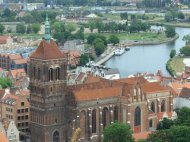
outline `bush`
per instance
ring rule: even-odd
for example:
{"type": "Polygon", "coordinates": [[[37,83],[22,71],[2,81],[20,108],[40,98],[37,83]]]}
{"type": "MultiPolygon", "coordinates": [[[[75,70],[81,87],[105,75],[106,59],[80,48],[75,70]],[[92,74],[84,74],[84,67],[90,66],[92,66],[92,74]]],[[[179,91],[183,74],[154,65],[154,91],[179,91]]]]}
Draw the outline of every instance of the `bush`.
{"type": "Polygon", "coordinates": [[[180,53],[184,55],[185,56],[190,56],[190,47],[189,46],[185,46],[180,49],[180,53]]]}
{"type": "Polygon", "coordinates": [[[171,26],[167,26],[165,31],[166,37],[171,38],[175,36],[176,35],[175,28],[176,27],[171,26]]]}
{"type": "Polygon", "coordinates": [[[176,54],[176,50],[174,49],[172,49],[170,53],[170,58],[173,58],[176,54]]]}
{"type": "Polygon", "coordinates": [[[174,77],[176,73],[175,72],[172,68],[170,62],[171,64],[172,59],[169,59],[167,63],[166,64],[166,69],[169,73],[170,75],[174,77]]]}
{"type": "Polygon", "coordinates": [[[115,35],[110,35],[109,39],[109,43],[113,43],[114,45],[119,43],[120,42],[119,38],[115,35]]]}

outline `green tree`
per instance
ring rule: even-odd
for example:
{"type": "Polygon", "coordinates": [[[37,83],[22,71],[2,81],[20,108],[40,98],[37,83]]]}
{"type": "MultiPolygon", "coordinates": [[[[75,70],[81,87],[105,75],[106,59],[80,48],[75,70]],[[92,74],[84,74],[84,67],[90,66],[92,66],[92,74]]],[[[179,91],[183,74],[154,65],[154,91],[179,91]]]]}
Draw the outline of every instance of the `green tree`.
{"type": "Polygon", "coordinates": [[[32,24],[32,29],[34,33],[38,33],[40,31],[40,27],[41,25],[37,23],[33,23],[35,24],[32,24]]]}
{"type": "Polygon", "coordinates": [[[89,55],[87,54],[82,54],[80,57],[80,65],[86,65],[87,62],[88,64],[89,59],[89,55]]]}
{"type": "Polygon", "coordinates": [[[84,40],[85,37],[83,32],[79,30],[76,34],[75,32],[75,35],[74,35],[76,39],[84,40]]]}
{"type": "Polygon", "coordinates": [[[169,129],[170,127],[174,125],[174,122],[171,120],[167,118],[163,118],[163,120],[159,122],[157,126],[157,130],[169,129]]]}
{"type": "Polygon", "coordinates": [[[104,26],[104,25],[101,19],[97,18],[92,18],[88,20],[88,23],[87,23],[91,31],[91,33],[94,29],[98,29],[99,32],[103,30],[104,26]]]}
{"type": "Polygon", "coordinates": [[[180,53],[186,56],[190,56],[190,47],[189,46],[185,46],[180,49],[180,53]]]}
{"type": "Polygon", "coordinates": [[[32,33],[32,26],[29,24],[26,29],[27,34],[32,33]]]}
{"type": "Polygon", "coordinates": [[[5,8],[3,12],[3,17],[10,17],[11,15],[11,10],[9,8],[5,8]]]}
{"type": "Polygon", "coordinates": [[[176,27],[170,26],[166,26],[166,30],[165,31],[166,37],[172,38],[173,37],[176,35],[175,28],[176,27]]]}
{"type": "Polygon", "coordinates": [[[87,38],[87,42],[88,44],[92,44],[93,42],[96,38],[100,38],[104,43],[105,47],[107,45],[107,41],[105,36],[98,34],[90,34],[87,38]]]}
{"type": "Polygon", "coordinates": [[[178,12],[177,17],[180,19],[184,19],[185,17],[185,16],[182,12],[178,12]]]}
{"type": "Polygon", "coordinates": [[[176,54],[176,50],[174,49],[172,49],[170,53],[170,58],[173,58],[176,54]]]}
{"type": "Polygon", "coordinates": [[[12,82],[10,78],[6,77],[7,78],[0,78],[0,84],[3,89],[6,88],[11,87],[12,86],[12,82]]]}
{"type": "Polygon", "coordinates": [[[102,39],[98,38],[97,38],[93,41],[92,45],[93,44],[95,51],[97,56],[99,56],[105,51],[106,47],[104,44],[104,41],[102,39]]]}
{"type": "Polygon", "coordinates": [[[66,31],[65,30],[65,26],[64,23],[59,22],[55,21],[57,22],[54,22],[53,26],[52,26],[54,30],[55,33],[62,32],[66,31]]]}
{"type": "Polygon", "coordinates": [[[132,131],[129,125],[116,122],[116,123],[111,124],[106,127],[103,132],[104,137],[103,141],[106,142],[134,142],[134,140],[132,136],[132,131]]]}
{"type": "Polygon", "coordinates": [[[120,13],[120,18],[123,19],[128,20],[128,13],[120,13]]]}
{"type": "Polygon", "coordinates": [[[65,23],[65,31],[72,32],[76,30],[76,25],[71,23],[67,23],[66,25],[65,23]]]}
{"type": "Polygon", "coordinates": [[[178,118],[177,119],[177,124],[180,125],[190,126],[190,108],[186,107],[184,107],[180,109],[177,113],[178,118]]]}
{"type": "Polygon", "coordinates": [[[109,39],[107,40],[114,45],[119,43],[120,42],[119,38],[115,35],[110,35],[109,39]]]}
{"type": "Polygon", "coordinates": [[[24,34],[26,30],[26,26],[25,25],[20,23],[21,24],[17,24],[16,27],[16,32],[19,33],[24,34]]]}
{"type": "Polygon", "coordinates": [[[35,21],[35,20],[31,14],[29,13],[26,14],[26,15],[19,19],[25,22],[26,23],[34,23],[35,21]]]}
{"type": "Polygon", "coordinates": [[[172,142],[171,139],[171,133],[170,135],[169,130],[160,130],[158,131],[153,132],[150,134],[149,135],[147,139],[147,142],[172,142]]]}
{"type": "Polygon", "coordinates": [[[0,22],[0,33],[2,34],[3,33],[5,29],[4,24],[3,26],[0,22]]]}
{"type": "Polygon", "coordinates": [[[166,22],[169,22],[173,20],[173,17],[171,12],[167,12],[165,15],[165,17],[164,17],[166,22]]]}

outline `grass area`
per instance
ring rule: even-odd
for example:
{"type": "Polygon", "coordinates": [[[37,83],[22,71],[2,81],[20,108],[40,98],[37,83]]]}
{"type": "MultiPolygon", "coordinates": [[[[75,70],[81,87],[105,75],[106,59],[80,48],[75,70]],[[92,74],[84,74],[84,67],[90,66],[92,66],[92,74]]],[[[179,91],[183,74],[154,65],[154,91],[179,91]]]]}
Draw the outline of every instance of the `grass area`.
{"type": "MultiPolygon", "coordinates": [[[[99,33],[102,35],[106,37],[106,38],[110,38],[108,37],[113,34],[117,36],[121,41],[124,40],[134,40],[141,41],[143,40],[145,42],[155,42],[164,41],[168,39],[170,39],[166,37],[165,33],[159,33],[159,34],[156,32],[143,32],[141,33],[130,33],[132,34],[126,33],[99,33]]],[[[89,34],[84,35],[87,37],[89,34]]]]}
{"type": "Polygon", "coordinates": [[[183,62],[184,57],[183,59],[183,57],[177,57],[179,56],[175,57],[170,61],[170,65],[172,69],[173,69],[176,75],[179,73],[182,73],[184,71],[185,65],[183,62]]]}
{"type": "Polygon", "coordinates": [[[26,39],[30,39],[34,40],[41,39],[43,37],[43,33],[42,35],[38,34],[37,34],[31,33],[33,34],[14,34],[14,36],[22,37],[22,38],[26,39]]]}
{"type": "Polygon", "coordinates": [[[117,14],[113,13],[114,14],[110,13],[106,13],[108,14],[103,14],[103,16],[109,19],[114,20],[121,20],[120,15],[121,14],[117,14]]]}
{"type": "Polygon", "coordinates": [[[164,23],[165,25],[169,25],[177,27],[183,27],[190,28],[190,24],[189,23],[175,22],[172,22],[168,23],[164,23]]]}

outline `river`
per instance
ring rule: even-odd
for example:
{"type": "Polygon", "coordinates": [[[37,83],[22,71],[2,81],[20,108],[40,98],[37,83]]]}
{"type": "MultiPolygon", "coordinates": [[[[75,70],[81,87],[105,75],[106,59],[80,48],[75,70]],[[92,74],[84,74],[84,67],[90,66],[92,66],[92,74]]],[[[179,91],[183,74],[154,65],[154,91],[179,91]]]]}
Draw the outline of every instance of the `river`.
{"type": "Polygon", "coordinates": [[[179,35],[179,38],[173,42],[165,43],[158,45],[148,45],[132,46],[130,50],[130,51],[125,52],[123,55],[119,56],[115,56],[113,57],[105,63],[105,66],[112,68],[118,68],[122,77],[126,77],[137,73],[146,73],[144,72],[151,73],[155,73],[159,70],[161,70],[164,75],[169,76],[169,74],[166,69],[166,63],[168,60],[171,49],[176,49],[177,53],[179,53],[179,49],[185,45],[185,43],[182,39],[184,35],[190,34],[190,28],[184,28],[176,27],[176,33],[180,34],[179,35]]]}

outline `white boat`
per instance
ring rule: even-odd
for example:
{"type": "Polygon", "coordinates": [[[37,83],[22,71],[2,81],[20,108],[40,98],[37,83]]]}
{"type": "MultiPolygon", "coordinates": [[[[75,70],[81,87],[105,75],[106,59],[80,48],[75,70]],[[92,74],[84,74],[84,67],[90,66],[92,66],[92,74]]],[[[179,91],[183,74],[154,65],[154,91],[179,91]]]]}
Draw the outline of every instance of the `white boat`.
{"type": "Polygon", "coordinates": [[[129,51],[130,49],[130,47],[128,46],[124,48],[126,49],[124,50],[129,51]]]}
{"type": "Polygon", "coordinates": [[[114,55],[118,56],[122,55],[125,51],[125,48],[118,48],[114,51],[114,55]]]}

